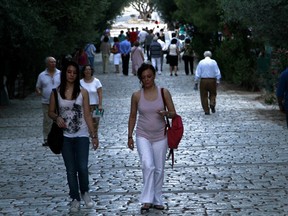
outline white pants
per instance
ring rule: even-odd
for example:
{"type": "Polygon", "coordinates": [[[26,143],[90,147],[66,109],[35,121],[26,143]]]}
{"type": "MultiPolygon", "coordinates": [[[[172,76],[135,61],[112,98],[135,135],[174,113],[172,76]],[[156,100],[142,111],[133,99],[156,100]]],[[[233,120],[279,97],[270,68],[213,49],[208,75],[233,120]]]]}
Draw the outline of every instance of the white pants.
{"type": "Polygon", "coordinates": [[[156,71],[162,72],[161,69],[161,58],[160,57],[158,58],[151,58],[151,62],[154,68],[156,69],[156,66],[158,70],[156,71]]]}
{"type": "Polygon", "coordinates": [[[114,65],[119,65],[120,64],[121,54],[119,53],[115,54],[113,56],[113,61],[114,65]]]}
{"type": "Polygon", "coordinates": [[[160,141],[155,142],[151,142],[146,139],[142,137],[136,137],[136,143],[141,163],[142,172],[143,176],[143,187],[142,192],[140,196],[140,203],[151,203],[155,205],[163,205],[162,196],[162,188],[164,180],[164,172],[166,155],[168,147],[167,142],[167,138],[160,141]]]}

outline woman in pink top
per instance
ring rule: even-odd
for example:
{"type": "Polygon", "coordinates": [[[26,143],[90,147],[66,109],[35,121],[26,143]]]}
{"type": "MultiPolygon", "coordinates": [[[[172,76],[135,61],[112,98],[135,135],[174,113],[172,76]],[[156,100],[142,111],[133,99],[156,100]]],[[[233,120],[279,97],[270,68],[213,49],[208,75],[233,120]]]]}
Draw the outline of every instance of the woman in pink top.
{"type": "Polygon", "coordinates": [[[136,74],[138,69],[142,64],[144,61],[144,54],[142,50],[139,46],[140,45],[138,41],[137,40],[134,44],[134,45],[131,50],[131,54],[132,68],[132,72],[135,76],[136,74]]]}
{"type": "Polygon", "coordinates": [[[167,138],[165,134],[165,121],[164,117],[168,115],[169,119],[174,117],[176,113],[170,93],[167,89],[164,89],[164,95],[168,110],[169,111],[164,111],[164,106],[161,94],[161,88],[155,85],[155,76],[156,72],[154,67],[150,64],[143,63],[140,67],[137,72],[138,77],[142,86],[142,89],[137,91],[132,94],[131,105],[128,127],[128,146],[132,151],[134,148],[133,132],[136,124],[137,114],[138,112],[138,117],[136,131],[136,143],[141,163],[142,171],[144,180],[142,192],[140,197],[140,201],[142,204],[141,211],[147,211],[152,207],[159,210],[164,210],[164,207],[162,199],[162,189],[164,178],[164,171],[166,154],[168,146],[167,142],[167,138]]]}

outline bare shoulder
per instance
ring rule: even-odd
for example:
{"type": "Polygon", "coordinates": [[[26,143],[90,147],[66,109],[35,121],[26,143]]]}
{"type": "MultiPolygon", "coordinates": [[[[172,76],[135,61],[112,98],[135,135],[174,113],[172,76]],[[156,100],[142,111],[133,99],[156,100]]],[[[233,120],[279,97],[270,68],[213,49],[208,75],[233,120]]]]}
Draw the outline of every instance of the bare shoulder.
{"type": "Polygon", "coordinates": [[[168,89],[164,88],[163,89],[163,94],[166,95],[170,95],[170,93],[168,89]]]}
{"type": "Polygon", "coordinates": [[[138,102],[140,98],[141,92],[140,90],[136,91],[132,94],[132,100],[134,100],[138,102]]]}

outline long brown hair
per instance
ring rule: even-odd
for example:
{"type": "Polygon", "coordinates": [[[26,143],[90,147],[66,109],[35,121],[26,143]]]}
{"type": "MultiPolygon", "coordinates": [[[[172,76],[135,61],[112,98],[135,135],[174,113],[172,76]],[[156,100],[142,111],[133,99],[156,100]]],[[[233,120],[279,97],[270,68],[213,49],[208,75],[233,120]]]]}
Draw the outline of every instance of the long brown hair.
{"type": "Polygon", "coordinates": [[[69,66],[73,66],[77,69],[76,70],[77,75],[75,80],[74,85],[72,96],[72,99],[76,99],[80,92],[80,73],[78,64],[72,61],[68,61],[63,67],[61,73],[61,83],[59,87],[60,94],[63,99],[67,99],[65,97],[65,92],[67,83],[66,72],[67,74],[67,69],[69,66]]]}

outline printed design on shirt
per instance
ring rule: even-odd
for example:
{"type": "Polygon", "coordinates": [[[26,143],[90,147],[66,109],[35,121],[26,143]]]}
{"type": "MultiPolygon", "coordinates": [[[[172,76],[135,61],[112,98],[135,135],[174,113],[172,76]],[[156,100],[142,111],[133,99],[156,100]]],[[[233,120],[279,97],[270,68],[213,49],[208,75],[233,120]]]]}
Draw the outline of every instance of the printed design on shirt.
{"type": "Polygon", "coordinates": [[[75,133],[79,131],[82,123],[82,119],[83,115],[81,110],[81,106],[77,104],[73,104],[73,106],[71,110],[69,110],[69,107],[61,107],[60,109],[62,110],[59,112],[64,114],[63,118],[67,125],[67,128],[64,129],[64,131],[70,134],[71,134],[75,133]]]}

